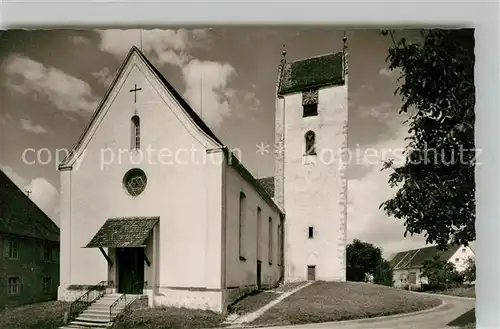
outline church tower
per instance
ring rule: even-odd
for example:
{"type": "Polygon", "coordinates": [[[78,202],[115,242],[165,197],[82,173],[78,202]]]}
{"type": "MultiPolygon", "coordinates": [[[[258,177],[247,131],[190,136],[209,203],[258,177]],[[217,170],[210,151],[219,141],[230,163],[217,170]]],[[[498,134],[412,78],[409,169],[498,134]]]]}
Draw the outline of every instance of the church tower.
{"type": "Polygon", "coordinates": [[[346,228],[347,206],[347,131],[348,109],[347,62],[347,39],[344,35],[342,52],[322,55],[294,61],[287,61],[285,49],[278,69],[275,124],[276,160],[275,169],[274,194],[276,203],[284,209],[286,214],[284,247],[285,251],[285,282],[309,280],[346,281],[346,228]]]}

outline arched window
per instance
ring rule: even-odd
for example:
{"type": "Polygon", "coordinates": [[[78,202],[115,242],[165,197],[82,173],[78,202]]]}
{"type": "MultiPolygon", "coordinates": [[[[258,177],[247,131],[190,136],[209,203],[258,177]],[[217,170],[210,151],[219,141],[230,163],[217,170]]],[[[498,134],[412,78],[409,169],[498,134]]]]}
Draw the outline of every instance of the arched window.
{"type": "Polygon", "coordinates": [[[316,155],[315,135],[316,134],[312,131],[308,131],[305,135],[305,155],[316,155]]]}
{"type": "Polygon", "coordinates": [[[132,125],[131,134],[132,132],[131,144],[131,148],[134,149],[139,149],[140,147],[140,120],[138,116],[134,115],[131,120],[132,125]]]}

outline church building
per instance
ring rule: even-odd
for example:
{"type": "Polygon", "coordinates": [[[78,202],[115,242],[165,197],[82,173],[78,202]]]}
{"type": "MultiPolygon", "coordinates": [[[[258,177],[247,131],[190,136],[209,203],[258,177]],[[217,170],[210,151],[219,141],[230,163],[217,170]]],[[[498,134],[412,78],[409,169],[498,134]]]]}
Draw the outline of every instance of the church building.
{"type": "Polygon", "coordinates": [[[137,48],[132,47],[110,87],[70,154],[59,166],[61,178],[60,228],[61,234],[59,300],[72,301],[102,281],[115,294],[145,294],[150,306],[176,306],[225,312],[229,304],[253,290],[274,287],[283,282],[313,280],[345,280],[346,165],[340,163],[338,151],[346,149],[347,97],[347,51],[287,63],[285,52],[279,65],[276,95],[276,142],[279,146],[276,159],[275,177],[256,179],[217,137],[165,78],[137,48]]]}

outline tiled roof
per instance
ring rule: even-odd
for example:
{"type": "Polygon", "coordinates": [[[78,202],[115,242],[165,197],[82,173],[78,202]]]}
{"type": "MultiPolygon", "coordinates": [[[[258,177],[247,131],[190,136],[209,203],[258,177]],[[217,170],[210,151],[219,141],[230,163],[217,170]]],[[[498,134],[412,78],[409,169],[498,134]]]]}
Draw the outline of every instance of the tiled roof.
{"type": "Polygon", "coordinates": [[[274,177],[267,177],[263,178],[257,179],[257,181],[264,189],[269,195],[269,196],[274,197],[274,177]]]}
{"type": "Polygon", "coordinates": [[[59,228],[7,175],[0,169],[0,232],[22,236],[58,242],[59,240],[59,228]]]}
{"type": "Polygon", "coordinates": [[[344,84],[343,69],[343,57],[342,53],[335,53],[318,56],[286,63],[283,70],[281,82],[279,88],[279,94],[286,94],[310,88],[319,87],[330,85],[340,85],[344,84]]]}
{"type": "Polygon", "coordinates": [[[159,217],[130,217],[126,218],[114,218],[108,219],[91,240],[84,248],[112,247],[144,247],[144,244],[152,229],[159,220],[159,217]]]}
{"type": "Polygon", "coordinates": [[[460,247],[456,245],[450,245],[447,250],[438,250],[437,246],[433,246],[405,251],[397,253],[390,262],[394,269],[400,269],[421,267],[426,260],[432,260],[434,256],[438,255],[440,259],[448,260],[460,247]]]}

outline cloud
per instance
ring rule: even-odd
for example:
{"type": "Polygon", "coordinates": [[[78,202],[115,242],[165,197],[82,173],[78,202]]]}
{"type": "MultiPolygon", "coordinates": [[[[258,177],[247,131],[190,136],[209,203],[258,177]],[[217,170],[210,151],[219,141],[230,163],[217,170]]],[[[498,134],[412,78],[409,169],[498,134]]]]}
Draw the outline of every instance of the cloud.
{"type": "MultiPolygon", "coordinates": [[[[369,148],[360,149],[361,154],[366,154],[355,161],[367,172],[360,178],[348,179],[348,196],[349,200],[348,209],[348,239],[351,240],[356,238],[372,243],[382,248],[384,256],[387,257],[395,252],[407,249],[420,247],[425,245],[425,239],[423,235],[403,238],[404,228],[403,221],[388,217],[379,207],[381,203],[390,198],[397,191],[391,189],[388,183],[389,171],[380,171],[383,159],[388,159],[399,153],[405,146],[404,138],[407,133],[407,127],[401,126],[395,133],[393,139],[383,141],[369,148]]],[[[351,165],[349,170],[354,169],[351,165]]]]}
{"type": "MultiPolygon", "coordinates": [[[[213,128],[218,128],[225,118],[231,116],[236,112],[240,114],[247,110],[254,111],[260,106],[260,102],[256,97],[254,88],[246,91],[241,91],[230,87],[230,80],[237,75],[235,68],[228,63],[197,59],[190,52],[196,47],[208,47],[210,40],[207,29],[195,29],[157,30],[100,30],[101,39],[100,50],[113,54],[120,60],[127,54],[133,44],[137,46],[142,41],[142,50],[155,65],[159,66],[169,64],[180,68],[186,88],[183,95],[189,103],[209,126],[213,128]]],[[[109,83],[109,70],[105,69],[92,74],[105,83],[109,83]]]]}
{"type": "Polygon", "coordinates": [[[110,86],[114,78],[114,73],[112,73],[108,67],[104,67],[104,68],[97,72],[92,73],[92,77],[93,75],[103,86],[108,87],[110,86]]]}
{"type": "Polygon", "coordinates": [[[384,77],[391,78],[396,77],[400,75],[400,69],[395,69],[391,70],[388,68],[381,68],[379,71],[379,75],[383,76],[384,77]]]}
{"type": "Polygon", "coordinates": [[[0,124],[4,125],[12,121],[12,116],[8,113],[3,113],[1,114],[0,115],[0,124]]]}
{"type": "Polygon", "coordinates": [[[141,48],[144,53],[150,57],[151,61],[158,65],[169,63],[177,66],[181,66],[191,59],[188,54],[189,50],[196,47],[201,47],[206,43],[207,31],[203,29],[196,29],[192,30],[184,29],[180,29],[158,30],[160,29],[144,30],[133,29],[125,30],[109,29],[107,30],[97,30],[101,37],[101,41],[99,46],[101,51],[110,53],[121,59],[125,56],[133,45],[141,48]]]}
{"type": "Polygon", "coordinates": [[[39,177],[32,180],[26,187],[26,188],[32,192],[31,197],[34,202],[52,219],[59,225],[58,215],[59,211],[59,194],[56,188],[49,182],[45,178],[39,177]]]}
{"type": "Polygon", "coordinates": [[[372,106],[359,106],[358,109],[362,117],[368,117],[373,118],[379,120],[387,120],[394,115],[398,115],[398,111],[394,109],[394,105],[390,102],[385,102],[378,105],[372,106]]]}
{"type": "Polygon", "coordinates": [[[43,134],[47,133],[47,130],[45,128],[38,124],[33,124],[30,118],[22,118],[21,121],[21,127],[26,131],[36,134],[43,134]]]}
{"type": "Polygon", "coordinates": [[[74,36],[71,36],[70,39],[73,43],[77,45],[80,44],[85,44],[89,42],[89,41],[86,37],[78,35],[74,36]]]}
{"type": "Polygon", "coordinates": [[[41,177],[34,178],[33,180],[29,181],[25,179],[14,171],[11,167],[5,166],[0,166],[1,170],[23,191],[29,190],[31,193],[30,197],[37,206],[43,211],[59,226],[59,194],[57,189],[49,182],[45,178],[41,177]]]}
{"type": "Polygon", "coordinates": [[[230,64],[210,61],[201,61],[194,58],[182,68],[183,77],[186,84],[186,89],[184,96],[189,103],[197,109],[203,120],[213,127],[217,127],[222,123],[223,119],[231,114],[231,107],[230,102],[234,97],[236,92],[232,89],[227,88],[228,82],[231,77],[235,75],[235,70],[230,64]]]}
{"type": "Polygon", "coordinates": [[[93,94],[89,84],[62,71],[53,67],[48,67],[38,62],[19,54],[11,54],[7,60],[5,67],[6,80],[5,85],[10,88],[22,94],[26,94],[43,95],[56,106],[59,110],[67,112],[93,112],[96,108],[98,104],[98,99],[93,94]]]}

